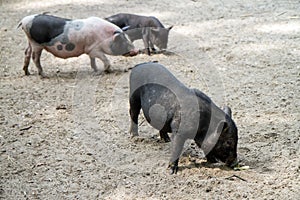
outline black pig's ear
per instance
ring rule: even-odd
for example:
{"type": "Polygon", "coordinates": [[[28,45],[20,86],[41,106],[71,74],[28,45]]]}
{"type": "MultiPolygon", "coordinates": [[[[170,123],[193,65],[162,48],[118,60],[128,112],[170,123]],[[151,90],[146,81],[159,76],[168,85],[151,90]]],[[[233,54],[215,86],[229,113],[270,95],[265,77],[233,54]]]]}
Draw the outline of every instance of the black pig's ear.
{"type": "Polygon", "coordinates": [[[232,116],[232,112],[230,107],[229,106],[225,106],[224,105],[223,110],[225,113],[226,114],[231,118],[232,116]]]}
{"type": "MultiPolygon", "coordinates": [[[[204,152],[206,155],[214,148],[215,148],[219,140],[220,140],[222,144],[224,142],[227,140],[228,136],[229,126],[227,122],[226,121],[222,121],[218,123],[217,128],[214,132],[204,139],[203,143],[201,144],[201,148],[204,152]]],[[[219,145],[217,148],[220,147],[219,145]]]]}
{"type": "Polygon", "coordinates": [[[223,128],[222,133],[228,132],[229,128],[228,124],[229,123],[225,122],[223,128]]]}
{"type": "Polygon", "coordinates": [[[224,132],[225,134],[227,130],[228,132],[228,125],[226,121],[222,121],[218,123],[216,128],[217,128],[214,132],[210,134],[206,137],[205,138],[201,146],[201,148],[205,153],[206,154],[210,152],[217,144],[219,140],[219,139],[223,140],[224,132]]]}
{"type": "Polygon", "coordinates": [[[217,131],[219,134],[223,134],[227,132],[228,132],[229,127],[227,122],[222,121],[222,123],[221,121],[218,125],[217,131]]]}
{"type": "Polygon", "coordinates": [[[126,26],[122,28],[123,31],[127,31],[130,27],[131,26],[126,26]]]}

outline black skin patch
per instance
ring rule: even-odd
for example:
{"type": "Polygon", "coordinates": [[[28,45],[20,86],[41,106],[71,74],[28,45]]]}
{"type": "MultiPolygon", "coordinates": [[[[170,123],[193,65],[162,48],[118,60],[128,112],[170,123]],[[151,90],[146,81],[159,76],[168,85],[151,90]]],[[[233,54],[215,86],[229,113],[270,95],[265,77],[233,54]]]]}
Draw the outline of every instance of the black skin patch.
{"type": "Polygon", "coordinates": [[[61,51],[63,48],[63,46],[62,45],[58,45],[57,48],[57,50],[61,51]]]}
{"type": "Polygon", "coordinates": [[[75,44],[71,43],[68,43],[65,47],[65,48],[67,51],[71,51],[75,49],[75,44]]]}
{"type": "Polygon", "coordinates": [[[114,41],[112,42],[110,47],[112,51],[113,55],[123,55],[128,53],[129,51],[130,53],[131,47],[133,50],[133,46],[127,38],[126,38],[124,33],[123,32],[121,33],[115,33],[117,34],[114,41]]]}
{"type": "Polygon", "coordinates": [[[70,21],[70,19],[61,18],[49,15],[36,15],[32,21],[32,24],[30,28],[30,34],[33,40],[40,44],[47,43],[57,36],[63,33],[64,29],[64,27],[67,21],[70,21]]]}

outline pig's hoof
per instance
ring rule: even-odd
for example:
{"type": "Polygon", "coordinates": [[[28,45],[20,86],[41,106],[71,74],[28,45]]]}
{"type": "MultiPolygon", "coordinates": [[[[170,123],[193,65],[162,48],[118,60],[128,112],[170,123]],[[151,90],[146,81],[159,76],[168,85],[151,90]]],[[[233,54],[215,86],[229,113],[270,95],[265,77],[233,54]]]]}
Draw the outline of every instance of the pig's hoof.
{"type": "Polygon", "coordinates": [[[151,49],[153,53],[157,53],[158,52],[154,47],[152,48],[151,49]]]}
{"type": "Polygon", "coordinates": [[[178,165],[172,164],[173,163],[169,164],[168,169],[170,169],[170,174],[172,175],[173,174],[177,174],[178,170],[178,165]]]}
{"type": "Polygon", "coordinates": [[[167,143],[171,142],[170,138],[165,138],[163,139],[165,143],[167,143]]]}
{"type": "Polygon", "coordinates": [[[94,71],[93,74],[93,76],[98,76],[102,74],[102,71],[94,71]]]}
{"type": "Polygon", "coordinates": [[[49,77],[43,73],[41,73],[39,74],[42,79],[48,79],[49,77]]]}
{"type": "Polygon", "coordinates": [[[166,143],[170,142],[171,141],[167,132],[161,131],[159,132],[160,136],[161,140],[162,140],[166,143]]]}
{"type": "Polygon", "coordinates": [[[113,71],[109,68],[104,70],[106,71],[104,72],[108,73],[112,73],[113,71]]]}
{"type": "Polygon", "coordinates": [[[140,135],[136,132],[130,132],[131,136],[131,138],[138,137],[140,135]]]}
{"type": "Polygon", "coordinates": [[[171,140],[167,133],[163,134],[160,135],[161,139],[162,140],[166,143],[171,142],[171,140]]]}
{"type": "Polygon", "coordinates": [[[25,75],[28,76],[30,75],[29,71],[25,71],[25,75]]]}
{"type": "Polygon", "coordinates": [[[208,155],[206,157],[208,163],[217,163],[218,162],[215,157],[208,155]]]}
{"type": "Polygon", "coordinates": [[[151,54],[150,49],[146,49],[148,48],[140,50],[139,49],[139,54],[146,54],[150,56],[151,54]]]}
{"type": "Polygon", "coordinates": [[[146,141],[145,140],[145,138],[137,136],[133,137],[132,136],[132,140],[134,143],[138,143],[146,141]]]}

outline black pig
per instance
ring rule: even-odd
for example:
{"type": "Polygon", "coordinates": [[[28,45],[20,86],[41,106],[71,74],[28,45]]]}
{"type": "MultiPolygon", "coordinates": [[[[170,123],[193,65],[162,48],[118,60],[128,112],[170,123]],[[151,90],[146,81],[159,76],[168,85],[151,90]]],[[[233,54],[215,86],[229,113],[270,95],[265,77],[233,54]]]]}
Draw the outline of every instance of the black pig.
{"type": "Polygon", "coordinates": [[[142,108],[146,120],[155,128],[159,130],[162,138],[166,141],[169,139],[168,133],[172,133],[172,153],[169,166],[172,174],[178,172],[178,163],[184,144],[187,139],[193,139],[196,143],[204,152],[209,162],[215,162],[219,160],[225,163],[229,166],[233,166],[237,161],[237,153],[238,131],[236,126],[231,117],[231,111],[229,107],[225,107],[225,112],[214,104],[210,98],[200,91],[196,89],[192,89],[188,88],[163,66],[157,63],[148,62],[137,65],[132,69],[130,76],[130,111],[131,120],[130,133],[134,136],[138,136],[138,116],[142,108]]]}
{"type": "Polygon", "coordinates": [[[156,17],[150,16],[144,16],[132,14],[124,13],[113,15],[104,19],[108,21],[120,27],[120,28],[129,27],[126,32],[132,42],[135,40],[142,39],[148,55],[150,55],[150,50],[155,51],[154,45],[156,45],[159,49],[164,50],[167,48],[168,38],[169,32],[173,26],[166,28],[163,25],[156,17]]]}

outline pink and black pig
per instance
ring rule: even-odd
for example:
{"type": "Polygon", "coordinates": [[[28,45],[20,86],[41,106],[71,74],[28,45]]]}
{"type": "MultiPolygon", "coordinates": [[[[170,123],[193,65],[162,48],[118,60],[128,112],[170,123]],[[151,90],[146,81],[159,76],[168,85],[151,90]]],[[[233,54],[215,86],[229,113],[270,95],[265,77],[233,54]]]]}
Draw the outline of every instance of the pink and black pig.
{"type": "Polygon", "coordinates": [[[186,140],[193,139],[199,148],[203,150],[208,161],[213,162],[222,161],[227,165],[233,167],[237,162],[237,154],[238,130],[231,116],[231,110],[228,106],[223,110],[216,106],[210,98],[202,92],[197,89],[192,89],[187,87],[181,82],[165,67],[158,63],[149,62],[136,65],[132,70],[130,76],[130,94],[129,98],[131,123],[130,132],[132,136],[138,136],[138,116],[142,108],[145,117],[149,124],[160,132],[160,137],[166,141],[171,141],[167,133],[172,133],[172,149],[169,167],[172,174],[178,172],[178,162],[186,140]]]}
{"type": "Polygon", "coordinates": [[[56,57],[63,58],[77,57],[83,54],[87,54],[90,58],[91,66],[96,74],[100,74],[102,72],[97,69],[95,58],[98,58],[102,60],[104,64],[104,70],[108,72],[110,71],[110,63],[105,54],[112,55],[122,55],[133,56],[137,54],[138,52],[121,28],[105,20],[95,17],[90,17],[86,19],[74,19],[76,20],[67,19],[45,14],[37,14],[24,17],[19,24],[27,35],[28,41],[28,46],[25,51],[24,70],[26,75],[29,75],[28,68],[31,56],[38,70],[38,74],[45,77],[40,61],[41,54],[43,49],[51,53],[56,57]]]}

